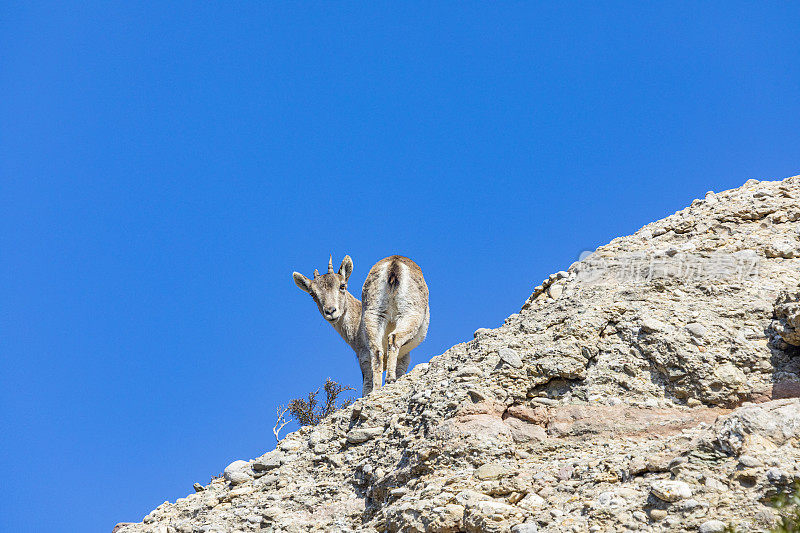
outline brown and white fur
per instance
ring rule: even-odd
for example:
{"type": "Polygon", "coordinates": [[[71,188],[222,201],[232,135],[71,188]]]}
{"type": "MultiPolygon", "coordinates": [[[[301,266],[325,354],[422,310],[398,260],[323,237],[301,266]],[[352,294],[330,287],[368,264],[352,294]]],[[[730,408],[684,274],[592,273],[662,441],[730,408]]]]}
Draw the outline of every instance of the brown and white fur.
{"type": "Polygon", "coordinates": [[[362,303],[347,291],[347,284],[354,265],[349,255],[344,257],[338,272],[334,272],[331,257],[326,274],[320,275],[316,269],[312,280],[297,272],[293,272],[293,278],[298,287],[312,296],[324,318],[329,322],[356,353],[363,376],[363,396],[382,386],[382,372],[386,370],[386,384],[390,383],[407,371],[410,361],[410,351],[421,343],[426,335],[429,323],[428,289],[421,270],[415,262],[406,257],[395,255],[383,259],[372,267],[362,288],[362,303]]]}

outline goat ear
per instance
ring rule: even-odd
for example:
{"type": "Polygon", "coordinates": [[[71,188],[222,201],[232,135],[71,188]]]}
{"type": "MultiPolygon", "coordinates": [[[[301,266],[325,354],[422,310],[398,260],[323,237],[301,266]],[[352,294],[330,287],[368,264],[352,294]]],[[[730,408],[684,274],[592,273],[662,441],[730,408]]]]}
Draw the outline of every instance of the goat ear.
{"type": "Polygon", "coordinates": [[[352,260],[349,255],[346,255],[343,260],[339,270],[339,274],[343,276],[347,281],[352,273],[353,268],[353,264],[352,260]]]}
{"type": "Polygon", "coordinates": [[[310,293],[311,287],[311,282],[308,278],[301,274],[297,272],[293,272],[293,277],[294,281],[298,287],[306,293],[310,293]]]}

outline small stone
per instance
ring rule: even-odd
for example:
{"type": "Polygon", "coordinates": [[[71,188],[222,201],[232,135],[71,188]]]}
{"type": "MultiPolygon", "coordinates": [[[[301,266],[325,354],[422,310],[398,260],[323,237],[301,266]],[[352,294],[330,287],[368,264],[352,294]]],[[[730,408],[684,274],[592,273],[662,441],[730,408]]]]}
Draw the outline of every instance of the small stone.
{"type": "Polygon", "coordinates": [[[259,472],[272,470],[280,466],[282,461],[283,455],[279,453],[271,452],[255,460],[252,466],[255,471],[259,472]]]}
{"type": "Polygon", "coordinates": [[[514,368],[521,368],[523,364],[522,360],[515,350],[508,348],[500,348],[499,353],[500,359],[508,364],[514,368]]]}
{"type": "Polygon", "coordinates": [[[712,477],[707,477],[704,481],[704,485],[706,489],[721,492],[728,491],[728,486],[716,479],[712,477]]]}
{"type": "Polygon", "coordinates": [[[654,521],[660,521],[667,517],[667,511],[662,509],[651,509],[649,513],[650,514],[650,518],[654,521]]]}
{"type": "Polygon", "coordinates": [[[553,406],[558,405],[561,403],[559,400],[550,398],[532,398],[530,403],[533,403],[548,406],[553,406]]]}
{"type": "Polygon", "coordinates": [[[695,398],[688,398],[686,401],[688,407],[696,407],[702,405],[701,401],[695,398]]]}
{"type": "Polygon", "coordinates": [[[319,445],[328,442],[332,436],[329,433],[323,430],[314,431],[309,437],[308,440],[309,447],[314,448],[319,445]]]}
{"type": "Polygon", "coordinates": [[[383,428],[378,428],[374,427],[372,428],[354,428],[348,432],[346,438],[347,442],[354,444],[362,443],[375,437],[383,433],[383,428]]]}
{"type": "Polygon", "coordinates": [[[491,497],[473,490],[464,490],[455,495],[455,501],[463,506],[471,505],[480,500],[486,500],[491,499],[491,497]]]}
{"type": "Polygon", "coordinates": [[[205,488],[199,483],[195,482],[193,485],[195,492],[201,492],[205,490],[205,488]]]}
{"type": "Polygon", "coordinates": [[[491,329],[487,328],[478,328],[474,333],[474,338],[476,338],[481,335],[491,332],[491,329]]]}
{"type": "Polygon", "coordinates": [[[251,479],[250,476],[243,472],[231,472],[229,473],[225,473],[224,477],[226,481],[230,482],[233,485],[237,485],[245,483],[251,479]]]}
{"type": "Polygon", "coordinates": [[[511,528],[512,533],[538,533],[538,526],[536,522],[527,522],[525,523],[516,525],[511,528]]]}
{"type": "Polygon", "coordinates": [[[625,499],[621,497],[613,491],[606,491],[599,494],[596,499],[596,502],[599,507],[605,508],[609,508],[620,507],[625,505],[625,499]]]}
{"type": "Polygon", "coordinates": [[[758,459],[754,457],[747,455],[743,455],[739,457],[739,462],[741,466],[748,468],[758,467],[764,464],[758,459]]]}
{"type": "Polygon", "coordinates": [[[279,449],[285,452],[290,452],[298,450],[301,446],[301,444],[298,440],[285,438],[279,445],[279,449]]]}
{"type": "Polygon", "coordinates": [[[223,475],[224,479],[234,485],[245,483],[251,479],[250,465],[247,461],[237,460],[228,465],[225,469],[223,475]]]}
{"type": "Polygon", "coordinates": [[[695,499],[691,498],[684,501],[680,503],[680,509],[684,511],[690,511],[702,506],[702,504],[695,499]]]}
{"type": "Polygon", "coordinates": [[[717,379],[725,385],[732,388],[736,388],[737,387],[746,381],[746,377],[743,371],[733,364],[728,363],[720,365],[715,371],[714,374],[717,379]]]}
{"type": "Polygon", "coordinates": [[[708,333],[706,328],[702,324],[695,322],[686,325],[685,328],[693,337],[700,338],[704,338],[708,333]]]}
{"type": "Polygon", "coordinates": [[[564,287],[563,283],[555,283],[549,287],[548,292],[551,298],[555,299],[559,299],[563,293],[564,287]]]}
{"type": "Polygon", "coordinates": [[[692,495],[692,491],[686,482],[665,480],[657,480],[651,486],[651,493],[658,498],[667,502],[675,502],[684,499],[690,498],[692,495]]]}
{"type": "Polygon", "coordinates": [[[465,365],[457,370],[454,375],[454,377],[461,377],[476,376],[482,374],[481,370],[478,366],[472,365],[465,365]]]}
{"type": "Polygon", "coordinates": [[[516,504],[519,507],[526,510],[531,511],[538,509],[544,505],[545,501],[542,497],[535,493],[528,493],[525,497],[516,504]]]}
{"type": "Polygon", "coordinates": [[[663,323],[651,317],[644,317],[641,322],[641,331],[645,333],[654,333],[662,331],[666,329],[666,325],[663,323]]]}
{"type": "Polygon", "coordinates": [[[719,520],[709,520],[700,525],[699,530],[700,533],[721,533],[725,531],[727,527],[725,523],[719,520]]]}
{"type": "Polygon", "coordinates": [[[559,480],[565,481],[571,478],[574,472],[574,468],[571,466],[567,466],[560,468],[556,475],[559,480]]]}
{"type": "Polygon", "coordinates": [[[520,492],[512,492],[508,497],[508,502],[512,504],[516,504],[523,498],[525,494],[520,492]]]}
{"type": "Polygon", "coordinates": [[[795,257],[798,252],[798,248],[796,244],[788,240],[779,241],[770,243],[765,250],[765,255],[769,258],[783,258],[790,259],[795,257]]]}
{"type": "Polygon", "coordinates": [[[484,391],[475,389],[471,389],[467,391],[467,393],[473,403],[478,403],[487,399],[489,395],[484,391]]]}
{"type": "Polygon", "coordinates": [[[499,478],[508,474],[508,470],[502,465],[498,463],[488,463],[481,466],[475,471],[474,476],[480,480],[490,480],[499,478]]]}

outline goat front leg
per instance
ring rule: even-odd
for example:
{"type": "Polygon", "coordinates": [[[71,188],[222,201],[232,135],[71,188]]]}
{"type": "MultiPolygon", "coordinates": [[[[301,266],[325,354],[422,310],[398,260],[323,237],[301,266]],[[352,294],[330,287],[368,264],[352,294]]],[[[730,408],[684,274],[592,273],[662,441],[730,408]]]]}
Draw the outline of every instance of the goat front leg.
{"type": "Polygon", "coordinates": [[[382,385],[383,371],[383,351],[378,349],[374,351],[371,350],[371,371],[372,391],[379,389],[382,385]]]}
{"type": "Polygon", "coordinates": [[[372,392],[374,380],[373,376],[370,352],[367,348],[359,351],[357,355],[362,375],[362,397],[365,397],[372,392]]]}

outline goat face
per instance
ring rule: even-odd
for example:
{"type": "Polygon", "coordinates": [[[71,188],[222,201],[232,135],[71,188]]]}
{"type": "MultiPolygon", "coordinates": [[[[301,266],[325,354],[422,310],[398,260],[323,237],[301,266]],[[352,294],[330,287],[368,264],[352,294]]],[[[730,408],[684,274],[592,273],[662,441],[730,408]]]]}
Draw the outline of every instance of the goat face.
{"type": "Polygon", "coordinates": [[[338,320],[345,311],[347,303],[347,282],[354,266],[349,256],[345,256],[338,272],[333,272],[332,259],[330,260],[327,274],[321,275],[316,269],[312,280],[297,272],[293,272],[293,278],[298,287],[311,295],[317,305],[320,312],[327,321],[334,322],[338,320]]]}

